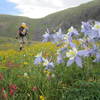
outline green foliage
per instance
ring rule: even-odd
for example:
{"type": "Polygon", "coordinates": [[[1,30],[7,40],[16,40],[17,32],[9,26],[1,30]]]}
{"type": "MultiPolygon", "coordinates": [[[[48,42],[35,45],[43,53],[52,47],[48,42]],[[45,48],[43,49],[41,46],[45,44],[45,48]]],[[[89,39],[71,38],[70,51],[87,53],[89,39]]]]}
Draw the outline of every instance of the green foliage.
{"type": "Polygon", "coordinates": [[[95,76],[97,76],[96,73],[100,73],[100,71],[97,72],[93,70],[97,67],[100,69],[100,67],[96,65],[92,68],[93,72],[86,77],[85,77],[87,73],[87,68],[85,69],[86,71],[83,70],[79,68],[74,65],[73,64],[70,68],[65,66],[66,65],[62,64],[58,66],[48,74],[44,71],[44,67],[42,66],[34,66],[33,64],[29,64],[29,65],[21,67],[10,69],[9,68],[4,70],[5,69],[0,69],[0,73],[1,71],[4,75],[4,79],[1,81],[0,82],[0,89],[5,87],[5,91],[9,94],[8,100],[38,100],[39,96],[41,95],[45,97],[45,100],[99,100],[100,98],[100,77],[95,79],[91,74],[95,76]],[[11,84],[16,84],[17,88],[18,87],[14,95],[12,97],[9,93],[9,85],[11,84]],[[33,91],[33,88],[36,88],[36,90],[34,89],[33,91]],[[95,72],[95,74],[92,73],[95,72]],[[28,74],[25,74],[26,73],[28,74]]]}
{"type": "Polygon", "coordinates": [[[66,90],[65,91],[63,95],[63,98],[60,100],[99,100],[100,98],[100,83],[98,82],[90,82],[82,81],[78,81],[74,83],[73,86],[66,90]]]}

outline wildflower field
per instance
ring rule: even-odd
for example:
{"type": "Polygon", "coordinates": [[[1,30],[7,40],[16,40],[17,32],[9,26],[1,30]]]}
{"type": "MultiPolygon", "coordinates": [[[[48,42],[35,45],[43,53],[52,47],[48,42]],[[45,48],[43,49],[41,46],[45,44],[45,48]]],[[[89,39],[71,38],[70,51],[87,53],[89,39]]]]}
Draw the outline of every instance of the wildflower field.
{"type": "Polygon", "coordinates": [[[21,51],[18,50],[18,43],[14,42],[13,44],[12,41],[8,42],[2,43],[4,41],[0,41],[0,95],[0,100],[100,100],[100,22],[95,21],[97,22],[91,24],[90,22],[82,22],[82,26],[81,26],[80,30],[78,30],[73,27],[69,28],[66,33],[62,33],[64,32],[60,29],[54,34],[50,34],[48,28],[46,32],[43,36],[43,41],[41,42],[36,42],[32,43],[29,45],[25,45],[24,49],[21,51]]]}

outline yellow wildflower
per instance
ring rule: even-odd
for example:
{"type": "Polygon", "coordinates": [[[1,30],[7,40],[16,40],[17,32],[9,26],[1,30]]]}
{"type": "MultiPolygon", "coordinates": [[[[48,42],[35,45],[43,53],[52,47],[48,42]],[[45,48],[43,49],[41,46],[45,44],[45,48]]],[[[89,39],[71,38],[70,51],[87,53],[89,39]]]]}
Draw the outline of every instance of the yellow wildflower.
{"type": "Polygon", "coordinates": [[[48,74],[46,75],[51,75],[51,72],[47,70],[44,71],[44,73],[48,74]]]}
{"type": "Polygon", "coordinates": [[[29,63],[27,62],[22,63],[25,65],[26,65],[29,63]]]}
{"type": "Polygon", "coordinates": [[[44,96],[40,96],[40,100],[45,100],[44,96]]]}

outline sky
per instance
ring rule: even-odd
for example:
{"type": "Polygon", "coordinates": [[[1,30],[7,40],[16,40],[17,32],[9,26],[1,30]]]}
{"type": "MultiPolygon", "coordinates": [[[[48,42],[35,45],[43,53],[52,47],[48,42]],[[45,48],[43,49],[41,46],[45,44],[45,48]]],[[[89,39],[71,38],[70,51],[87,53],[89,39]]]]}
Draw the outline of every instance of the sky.
{"type": "Polygon", "coordinates": [[[0,0],[0,14],[7,14],[11,15],[24,16],[32,18],[39,18],[47,16],[48,14],[55,13],[55,12],[63,10],[69,8],[79,6],[81,4],[86,3],[90,1],[93,1],[91,0],[0,0]]]}

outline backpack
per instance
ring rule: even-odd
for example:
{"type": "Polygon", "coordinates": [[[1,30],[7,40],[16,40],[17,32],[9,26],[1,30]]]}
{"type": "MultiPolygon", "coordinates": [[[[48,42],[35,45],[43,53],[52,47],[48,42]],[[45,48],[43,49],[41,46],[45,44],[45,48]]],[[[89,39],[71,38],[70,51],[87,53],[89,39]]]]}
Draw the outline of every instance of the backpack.
{"type": "Polygon", "coordinates": [[[28,32],[28,29],[21,26],[19,29],[19,35],[22,36],[26,36],[28,32]]]}

